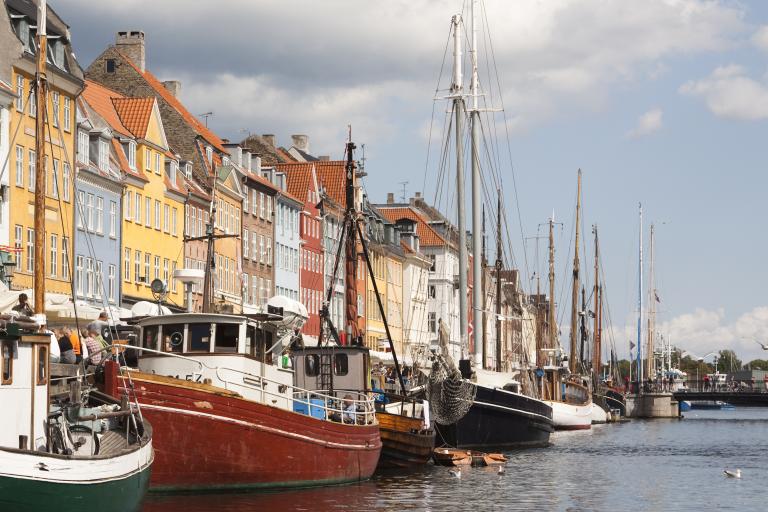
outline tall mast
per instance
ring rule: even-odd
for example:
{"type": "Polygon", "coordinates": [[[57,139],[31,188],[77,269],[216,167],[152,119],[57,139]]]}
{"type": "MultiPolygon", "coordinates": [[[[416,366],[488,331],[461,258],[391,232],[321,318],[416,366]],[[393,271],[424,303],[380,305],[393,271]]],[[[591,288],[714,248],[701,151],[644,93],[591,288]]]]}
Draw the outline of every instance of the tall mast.
{"type": "Polygon", "coordinates": [[[485,207],[483,204],[482,219],[482,263],[483,267],[482,278],[482,305],[481,309],[482,327],[482,368],[487,370],[488,360],[488,335],[486,327],[487,317],[487,308],[488,294],[486,289],[487,283],[487,263],[486,242],[485,238],[486,232],[486,226],[485,207]]]}
{"type": "Polygon", "coordinates": [[[579,278],[579,248],[580,226],[581,188],[581,171],[579,168],[578,172],[577,201],[575,221],[575,245],[573,266],[571,322],[570,337],[570,349],[569,364],[571,373],[576,373],[578,369],[577,362],[577,327],[579,278]]]}
{"type": "Polygon", "coordinates": [[[642,208],[642,204],[639,204],[639,240],[638,277],[638,306],[637,335],[636,368],[638,387],[637,391],[641,394],[643,379],[642,356],[642,328],[643,306],[643,295],[642,291],[643,285],[643,231],[642,208]]]}
{"type": "Polygon", "coordinates": [[[495,264],[496,276],[496,365],[496,371],[502,372],[502,329],[501,314],[502,292],[502,286],[501,275],[503,263],[503,259],[501,237],[501,191],[497,189],[497,219],[496,242],[496,260],[495,264]]]}
{"type": "Polygon", "coordinates": [[[600,300],[599,263],[599,247],[598,228],[596,224],[593,226],[594,240],[594,287],[593,291],[594,299],[594,320],[593,343],[592,365],[593,379],[593,389],[596,390],[599,383],[601,361],[601,357],[600,306],[601,308],[600,300]]]}
{"type": "Polygon", "coordinates": [[[38,314],[45,314],[45,240],[46,236],[45,227],[45,207],[47,156],[45,150],[47,115],[47,85],[46,67],[47,45],[47,9],[46,0],[40,0],[38,8],[37,33],[38,46],[36,63],[35,90],[37,109],[35,132],[36,138],[36,154],[34,212],[34,258],[35,263],[34,280],[34,311],[38,314]]]}
{"type": "Polygon", "coordinates": [[[463,130],[464,108],[462,77],[461,15],[456,14],[452,19],[454,38],[454,58],[453,81],[451,88],[454,106],[455,116],[456,175],[457,179],[457,213],[459,256],[459,308],[461,352],[461,358],[467,357],[468,343],[467,277],[468,267],[468,262],[465,215],[465,202],[463,156],[463,130]]]}
{"type": "Polygon", "coordinates": [[[652,378],[654,371],[654,357],[655,317],[656,313],[655,300],[656,291],[655,286],[654,261],[654,237],[654,225],[652,222],[650,226],[649,249],[649,278],[648,309],[649,307],[648,318],[647,346],[646,353],[646,375],[652,378]]]}
{"type": "Polygon", "coordinates": [[[345,252],[346,286],[345,303],[346,320],[345,318],[346,343],[351,344],[359,337],[359,331],[357,321],[357,264],[358,260],[357,251],[357,239],[356,234],[358,221],[357,217],[355,201],[355,163],[353,159],[353,151],[356,146],[351,140],[351,128],[350,131],[350,138],[346,146],[347,157],[345,170],[346,210],[346,227],[348,231],[346,239],[345,252]]]}
{"type": "Polygon", "coordinates": [[[549,348],[554,349],[557,343],[556,336],[555,313],[555,290],[554,243],[554,210],[549,222],[549,298],[548,324],[549,330],[549,348]]]}
{"type": "Polygon", "coordinates": [[[481,241],[478,235],[481,231],[481,190],[482,186],[481,182],[478,150],[479,140],[478,79],[477,52],[477,27],[475,11],[476,0],[471,0],[470,7],[472,27],[471,47],[470,51],[472,71],[470,86],[470,94],[472,102],[470,112],[471,134],[472,206],[473,258],[473,320],[475,338],[474,363],[476,367],[480,367],[482,360],[482,351],[477,341],[482,338],[485,325],[480,322],[483,290],[480,286],[482,272],[481,263],[481,241]]]}
{"type": "Polygon", "coordinates": [[[216,189],[217,181],[214,169],[213,183],[211,197],[211,201],[209,207],[209,221],[206,226],[207,256],[205,272],[205,277],[203,289],[203,296],[202,313],[210,313],[211,309],[214,290],[213,281],[216,269],[215,254],[215,229],[214,229],[217,210],[216,205],[216,189]]]}

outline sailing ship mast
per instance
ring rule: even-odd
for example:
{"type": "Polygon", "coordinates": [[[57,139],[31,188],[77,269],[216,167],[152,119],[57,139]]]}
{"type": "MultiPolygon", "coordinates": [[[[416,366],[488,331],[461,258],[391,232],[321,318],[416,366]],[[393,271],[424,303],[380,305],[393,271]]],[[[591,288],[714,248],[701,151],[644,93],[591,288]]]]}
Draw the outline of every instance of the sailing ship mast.
{"type": "Polygon", "coordinates": [[[650,226],[649,249],[650,256],[649,267],[649,290],[648,294],[649,308],[647,326],[646,373],[647,377],[652,377],[654,373],[654,345],[656,312],[655,299],[656,295],[654,267],[654,237],[654,225],[652,222],[650,226]]]}
{"type": "Polygon", "coordinates": [[[642,393],[643,374],[642,359],[642,328],[643,306],[643,295],[642,291],[643,285],[643,232],[642,205],[640,202],[639,207],[639,247],[638,270],[638,309],[637,332],[636,374],[638,385],[637,392],[642,393]]]}
{"type": "MultiPolygon", "coordinates": [[[[557,346],[557,332],[555,310],[555,266],[554,235],[554,210],[552,216],[549,221],[549,300],[548,320],[549,336],[549,348],[552,349],[557,346]]],[[[560,386],[553,384],[552,397],[553,400],[559,400],[560,396],[560,386]]]]}
{"type": "Polygon", "coordinates": [[[457,192],[457,214],[459,257],[459,308],[460,334],[462,358],[466,358],[468,345],[467,279],[468,261],[465,216],[465,203],[463,158],[463,129],[464,109],[462,66],[462,60],[461,15],[457,14],[452,17],[454,44],[454,57],[453,78],[451,88],[451,94],[455,116],[456,164],[457,192]]]}
{"type": "MultiPolygon", "coordinates": [[[[472,71],[470,86],[470,95],[472,103],[470,111],[471,135],[472,203],[473,255],[473,320],[475,329],[474,339],[478,340],[485,326],[478,321],[482,300],[482,290],[480,286],[482,273],[481,241],[479,235],[481,231],[481,190],[482,186],[480,172],[478,147],[479,143],[479,123],[478,94],[477,37],[477,25],[475,11],[476,0],[472,0],[470,9],[472,28],[471,47],[470,52],[472,71]]],[[[474,354],[474,364],[476,368],[481,368],[482,356],[476,340],[474,354]]],[[[457,145],[461,144],[461,139],[457,139],[457,145]]]]}
{"type": "Polygon", "coordinates": [[[45,240],[46,236],[45,227],[45,207],[47,156],[45,150],[47,114],[47,90],[48,86],[46,71],[47,41],[47,9],[46,0],[40,0],[38,8],[37,34],[38,44],[36,64],[35,88],[36,102],[38,106],[35,126],[37,163],[35,170],[34,227],[34,259],[35,263],[34,280],[34,311],[38,314],[45,314],[45,240]]]}
{"type": "Polygon", "coordinates": [[[497,219],[496,242],[496,260],[495,264],[496,282],[496,302],[495,306],[496,318],[496,371],[502,372],[502,325],[501,316],[502,288],[501,275],[503,262],[502,257],[501,228],[501,192],[497,189],[497,219]]]}
{"type": "Polygon", "coordinates": [[[596,390],[600,380],[601,358],[601,327],[600,323],[601,319],[601,290],[599,276],[599,242],[597,225],[593,225],[594,241],[594,272],[595,278],[593,296],[594,294],[594,320],[593,343],[592,365],[593,379],[593,389],[596,390]]]}
{"type": "Polygon", "coordinates": [[[575,223],[575,247],[573,265],[573,272],[571,314],[570,345],[569,368],[571,373],[574,374],[578,372],[577,359],[577,328],[578,302],[579,280],[579,248],[580,226],[581,188],[581,171],[579,168],[578,173],[577,200],[575,223]]]}
{"type": "MultiPolygon", "coordinates": [[[[357,264],[358,260],[357,249],[357,239],[356,234],[359,221],[355,206],[356,174],[355,163],[353,157],[353,152],[356,147],[351,138],[351,127],[349,138],[346,148],[347,157],[345,169],[345,190],[347,225],[348,234],[346,238],[345,253],[346,284],[345,297],[346,324],[345,328],[347,344],[355,343],[359,336],[359,330],[357,322],[357,264]]],[[[371,275],[371,279],[375,281],[375,277],[371,275]]]]}

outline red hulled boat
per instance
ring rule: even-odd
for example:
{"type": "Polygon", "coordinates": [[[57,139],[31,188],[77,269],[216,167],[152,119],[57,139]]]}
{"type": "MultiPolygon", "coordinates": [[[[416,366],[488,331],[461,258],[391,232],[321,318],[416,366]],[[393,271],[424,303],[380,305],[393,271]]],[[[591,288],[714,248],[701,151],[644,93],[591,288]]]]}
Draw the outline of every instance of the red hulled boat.
{"type": "Polygon", "coordinates": [[[293,370],[272,364],[272,353],[281,353],[267,324],[242,316],[202,314],[181,314],[149,318],[139,322],[141,355],[139,369],[118,372],[117,366],[108,365],[104,376],[109,390],[115,397],[124,392],[136,396],[144,416],[154,425],[155,462],[151,483],[152,489],[162,491],[232,490],[254,488],[299,487],[360,481],[369,478],[375,470],[381,450],[380,434],[372,400],[363,394],[352,395],[345,390],[343,396],[306,391],[293,386],[293,370]]]}

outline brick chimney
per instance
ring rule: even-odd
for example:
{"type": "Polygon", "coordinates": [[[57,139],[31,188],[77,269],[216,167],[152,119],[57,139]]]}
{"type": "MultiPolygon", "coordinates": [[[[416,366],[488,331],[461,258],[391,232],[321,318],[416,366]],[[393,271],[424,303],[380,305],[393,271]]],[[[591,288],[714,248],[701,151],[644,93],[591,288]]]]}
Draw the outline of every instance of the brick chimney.
{"type": "Polygon", "coordinates": [[[291,135],[292,145],[301,151],[308,152],[309,150],[308,136],[301,134],[295,134],[291,135]]]}
{"type": "Polygon", "coordinates": [[[163,81],[162,84],[166,90],[168,90],[174,97],[178,98],[180,93],[181,86],[181,82],[176,80],[163,81]]]}
{"type": "Polygon", "coordinates": [[[389,204],[394,204],[394,193],[390,192],[388,193],[387,194],[387,198],[386,203],[389,204]]]}
{"type": "Polygon", "coordinates": [[[261,135],[261,137],[264,142],[265,143],[271,147],[275,147],[276,142],[275,135],[273,134],[265,134],[261,135]]]}
{"type": "Polygon", "coordinates": [[[136,65],[143,73],[145,70],[145,35],[143,31],[118,31],[116,37],[116,48],[136,65]]]}

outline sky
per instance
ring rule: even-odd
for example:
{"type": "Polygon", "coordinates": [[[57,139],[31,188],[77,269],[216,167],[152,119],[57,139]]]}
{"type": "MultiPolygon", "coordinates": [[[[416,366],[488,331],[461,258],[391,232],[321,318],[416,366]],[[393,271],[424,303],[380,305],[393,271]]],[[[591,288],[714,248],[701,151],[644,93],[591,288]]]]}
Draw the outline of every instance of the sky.
{"type": "MultiPolygon", "coordinates": [[[[758,0],[612,0],[483,0],[479,24],[478,60],[487,132],[486,144],[495,143],[509,242],[527,287],[535,271],[546,277],[543,226],[554,212],[556,222],[557,302],[563,326],[568,323],[567,262],[571,260],[577,169],[583,170],[584,269],[592,269],[591,225],[598,224],[607,303],[619,356],[627,356],[628,341],[636,338],[637,297],[638,203],[643,203],[646,265],[649,223],[654,222],[658,330],[673,344],[699,357],[722,348],[734,349],[744,361],[768,356],[753,339],[768,342],[767,239],[764,223],[768,216],[765,131],[768,118],[768,4],[758,0]]],[[[181,80],[181,99],[192,113],[213,112],[208,125],[222,137],[239,141],[249,133],[277,135],[279,145],[290,146],[290,134],[308,134],[311,153],[341,158],[349,124],[358,147],[365,143],[366,188],[372,202],[385,202],[387,191],[411,197],[417,191],[455,217],[452,159],[441,165],[442,136],[448,103],[442,99],[450,79],[451,55],[445,53],[452,15],[467,11],[463,0],[278,0],[201,2],[186,0],[95,2],[87,0],[57,0],[51,4],[70,26],[76,54],[84,69],[110,43],[118,30],[143,30],[146,35],[148,69],[162,80],[181,80]]],[[[491,189],[492,171],[483,171],[491,189]]]]}

